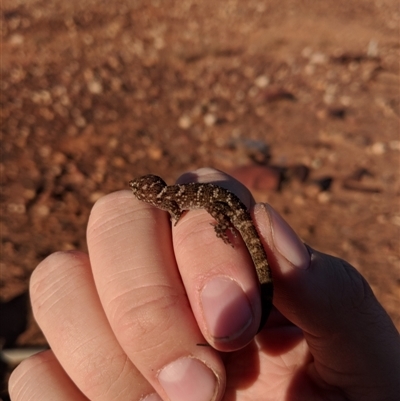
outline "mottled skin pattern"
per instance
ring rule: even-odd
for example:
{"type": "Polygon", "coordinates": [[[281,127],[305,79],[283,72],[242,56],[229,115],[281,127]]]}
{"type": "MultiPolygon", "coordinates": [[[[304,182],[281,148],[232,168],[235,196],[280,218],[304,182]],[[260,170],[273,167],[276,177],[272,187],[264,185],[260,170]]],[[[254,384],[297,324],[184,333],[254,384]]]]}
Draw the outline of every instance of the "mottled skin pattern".
{"type": "Polygon", "coordinates": [[[271,272],[265,252],[248,210],[238,197],[226,189],[211,183],[192,183],[168,186],[160,177],[153,175],[147,175],[130,181],[129,185],[138,200],[148,203],[160,209],[168,211],[174,220],[176,225],[185,210],[204,209],[218,222],[214,227],[217,237],[221,238],[225,243],[230,243],[225,231],[229,229],[235,236],[236,234],[232,227],[239,231],[248,249],[253,261],[261,288],[262,316],[260,326],[260,330],[265,323],[272,307],[273,287],[271,272]]]}

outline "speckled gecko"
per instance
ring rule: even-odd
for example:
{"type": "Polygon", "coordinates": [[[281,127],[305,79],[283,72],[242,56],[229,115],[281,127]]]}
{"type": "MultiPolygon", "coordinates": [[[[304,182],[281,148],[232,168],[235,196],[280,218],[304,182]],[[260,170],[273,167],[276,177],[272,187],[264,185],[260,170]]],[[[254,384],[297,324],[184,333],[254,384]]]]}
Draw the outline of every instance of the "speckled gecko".
{"type": "Polygon", "coordinates": [[[228,228],[235,236],[236,234],[232,227],[238,230],[245,243],[254,263],[260,286],[261,293],[262,311],[260,330],[264,325],[272,308],[273,288],[272,276],[266,254],[249,212],[244,204],[240,201],[238,197],[228,190],[211,183],[192,183],[168,186],[160,177],[151,174],[132,180],[129,184],[134,194],[138,200],[148,203],[160,209],[168,211],[174,220],[176,225],[185,210],[204,209],[218,222],[214,227],[217,237],[222,239],[225,243],[230,244],[226,231],[228,228]]]}

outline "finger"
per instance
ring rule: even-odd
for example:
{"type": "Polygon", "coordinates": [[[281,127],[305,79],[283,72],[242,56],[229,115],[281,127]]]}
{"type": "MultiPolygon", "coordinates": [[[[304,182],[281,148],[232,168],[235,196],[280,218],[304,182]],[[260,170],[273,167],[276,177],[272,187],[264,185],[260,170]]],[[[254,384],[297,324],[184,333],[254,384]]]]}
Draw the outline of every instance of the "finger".
{"type": "MultiPolygon", "coordinates": [[[[218,238],[212,226],[216,221],[204,210],[193,210],[184,215],[173,229],[173,238],[175,253],[180,271],[194,314],[206,340],[216,348],[223,351],[230,351],[241,348],[251,341],[256,333],[260,323],[261,311],[259,284],[252,259],[240,234],[230,238],[233,246],[228,245],[218,238]]],[[[241,198],[249,209],[253,201],[251,195],[247,189],[237,181],[225,174],[213,169],[202,169],[195,172],[185,174],[178,181],[179,183],[196,182],[211,182],[230,190],[241,198]]]]}
{"type": "Polygon", "coordinates": [[[88,227],[88,245],[94,276],[101,301],[109,321],[119,342],[129,358],[164,399],[185,400],[210,400],[214,396],[216,400],[220,398],[224,388],[225,376],[223,365],[217,353],[209,347],[199,347],[197,343],[204,343],[204,339],[199,330],[187,300],[176,265],[171,242],[171,231],[169,219],[165,213],[135,199],[130,192],[121,191],[107,196],[96,203],[91,214],[88,227]]]}
{"type": "Polygon", "coordinates": [[[66,372],[82,393],[92,400],[124,400],[130,397],[138,399],[144,394],[151,394],[154,390],[129,360],[117,341],[107,321],[98,298],[91,271],[88,255],[77,252],[59,252],[51,255],[40,263],[32,275],[30,287],[32,306],[35,317],[54,353],[66,372]]]}
{"type": "Polygon", "coordinates": [[[389,317],[374,296],[367,282],[352,266],[342,260],[312,250],[311,255],[287,223],[269,205],[257,205],[255,209],[256,220],[262,237],[273,251],[274,279],[276,288],[275,305],[286,317],[302,329],[314,359],[313,369],[309,372],[315,380],[343,388],[350,400],[362,396],[362,400],[393,399],[393,389],[398,389],[398,374],[400,370],[400,351],[398,333],[389,317]],[[363,393],[368,387],[368,394],[363,393]]]}
{"type": "Polygon", "coordinates": [[[17,401],[39,400],[43,401],[68,401],[72,400],[79,401],[85,401],[89,400],[80,391],[65,372],[55,357],[52,351],[48,350],[35,355],[23,361],[12,373],[9,380],[9,393],[12,400],[17,401]]]}

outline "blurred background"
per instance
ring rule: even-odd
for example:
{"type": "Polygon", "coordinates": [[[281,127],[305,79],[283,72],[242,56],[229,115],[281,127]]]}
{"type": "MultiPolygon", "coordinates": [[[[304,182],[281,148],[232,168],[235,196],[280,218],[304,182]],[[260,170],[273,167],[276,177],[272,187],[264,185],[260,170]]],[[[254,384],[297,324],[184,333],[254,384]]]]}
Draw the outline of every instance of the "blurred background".
{"type": "MultiPolygon", "coordinates": [[[[270,202],[310,246],[346,259],[366,277],[379,299],[400,329],[400,250],[399,23],[398,2],[393,0],[317,1],[275,0],[178,1],[164,0],[69,0],[3,0],[1,14],[1,187],[0,341],[3,351],[1,363],[3,384],[15,363],[10,353],[47,345],[30,312],[28,290],[30,274],[44,257],[57,250],[86,249],[85,229],[91,207],[103,194],[128,188],[129,179],[148,173],[159,174],[170,184],[183,172],[209,165],[232,174],[248,186],[258,201],[270,202]]],[[[7,398],[4,384],[2,398],[7,398]]]]}

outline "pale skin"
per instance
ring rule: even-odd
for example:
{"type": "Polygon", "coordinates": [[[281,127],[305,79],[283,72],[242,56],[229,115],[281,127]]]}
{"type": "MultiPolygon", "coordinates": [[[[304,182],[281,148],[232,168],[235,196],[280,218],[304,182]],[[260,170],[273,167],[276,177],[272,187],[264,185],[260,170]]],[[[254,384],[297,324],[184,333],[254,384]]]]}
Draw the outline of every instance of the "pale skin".
{"type": "Polygon", "coordinates": [[[255,205],[248,191],[231,177],[213,169],[202,169],[180,178],[179,183],[192,181],[217,182],[232,191],[249,207],[269,259],[274,281],[274,308],[264,329],[256,335],[261,314],[257,280],[251,260],[243,243],[237,238],[232,249],[216,237],[211,226],[212,217],[203,210],[191,211],[184,215],[176,226],[171,226],[168,214],[134,198],[130,191],[121,191],[107,195],[94,205],[88,224],[87,235],[89,255],[79,252],[59,252],[51,255],[38,265],[31,279],[31,300],[35,317],[50,345],[50,350],[25,360],[11,375],[9,387],[12,401],[42,400],[87,400],[206,401],[303,400],[396,401],[400,392],[400,337],[390,318],[374,296],[367,282],[356,270],[344,261],[307,248],[282,218],[268,205],[255,205]]]}

